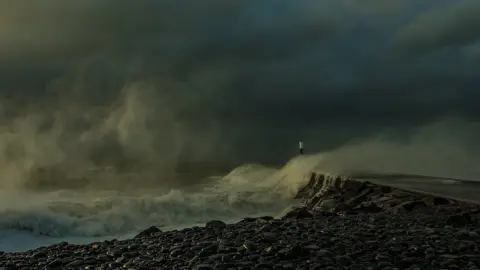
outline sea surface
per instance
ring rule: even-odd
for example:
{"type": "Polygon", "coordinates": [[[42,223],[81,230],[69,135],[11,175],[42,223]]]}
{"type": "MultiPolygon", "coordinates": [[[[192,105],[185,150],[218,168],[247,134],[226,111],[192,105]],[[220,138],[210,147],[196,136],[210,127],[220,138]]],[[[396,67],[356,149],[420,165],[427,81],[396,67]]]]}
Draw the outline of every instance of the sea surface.
{"type": "Polygon", "coordinates": [[[126,173],[109,170],[94,171],[74,183],[47,177],[55,177],[57,174],[46,174],[47,178],[36,184],[33,188],[0,190],[0,251],[10,252],[27,250],[64,241],[75,244],[85,244],[102,240],[130,238],[150,226],[156,226],[164,230],[179,229],[194,226],[201,226],[211,220],[222,220],[230,224],[246,217],[263,216],[267,215],[277,217],[281,216],[300,202],[293,200],[298,191],[308,183],[312,172],[346,176],[398,187],[480,202],[480,182],[474,179],[466,181],[459,178],[432,176],[411,173],[407,174],[391,173],[391,168],[387,167],[375,171],[361,163],[357,166],[327,154],[316,154],[295,157],[281,166],[269,166],[258,164],[245,164],[232,169],[219,166],[217,171],[210,166],[200,165],[194,170],[180,171],[175,175],[159,177],[140,171],[126,173]]]}
{"type": "MultiPolygon", "coordinates": [[[[114,190],[114,180],[110,190],[104,188],[100,190],[72,188],[16,190],[0,190],[0,250],[6,252],[27,250],[64,241],[77,244],[83,244],[110,239],[120,239],[132,237],[142,230],[154,225],[166,230],[202,225],[211,220],[222,220],[228,222],[234,222],[246,217],[270,215],[279,216],[296,203],[293,198],[298,190],[307,183],[310,173],[317,163],[317,159],[305,156],[292,159],[282,167],[274,167],[255,164],[242,165],[222,175],[201,176],[201,181],[190,181],[188,187],[180,185],[176,187],[161,185],[162,179],[158,179],[158,186],[151,185],[147,188],[130,188],[126,190],[114,190]]],[[[132,183],[143,177],[141,173],[128,175],[132,183]]],[[[123,175],[110,175],[112,179],[126,177],[123,175]]]]}

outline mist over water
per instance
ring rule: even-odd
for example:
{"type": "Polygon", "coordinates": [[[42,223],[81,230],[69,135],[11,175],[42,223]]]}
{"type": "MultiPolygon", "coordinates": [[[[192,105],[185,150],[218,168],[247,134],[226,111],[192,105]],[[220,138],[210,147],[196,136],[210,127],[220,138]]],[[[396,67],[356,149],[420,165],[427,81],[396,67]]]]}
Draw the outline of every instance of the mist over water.
{"type": "Polygon", "coordinates": [[[480,6],[478,1],[420,1],[416,0],[366,1],[249,1],[146,1],[135,2],[119,0],[69,2],[57,0],[15,3],[0,0],[0,236],[0,249],[17,250],[68,239],[78,242],[114,237],[126,237],[152,225],[173,228],[203,223],[212,219],[237,220],[246,216],[277,215],[293,203],[292,198],[313,170],[338,174],[369,172],[425,174],[459,178],[480,179],[479,109],[480,31],[480,6]],[[305,142],[306,156],[296,157],[298,139],[305,142]]]}
{"type": "Polygon", "coordinates": [[[212,177],[198,189],[179,188],[175,189],[164,189],[160,183],[156,188],[144,189],[140,188],[128,191],[82,190],[32,191],[1,191],[0,231],[3,235],[0,241],[0,247],[4,250],[22,250],[44,244],[51,244],[62,240],[85,243],[103,239],[132,237],[141,230],[153,225],[166,229],[170,229],[203,224],[213,219],[217,219],[232,222],[248,216],[277,215],[294,203],[292,199],[298,189],[307,182],[310,169],[304,166],[313,166],[311,162],[304,163],[309,158],[300,158],[303,160],[293,160],[282,170],[253,164],[240,166],[223,177],[212,177]],[[17,241],[23,238],[30,239],[25,241],[17,241]]]}

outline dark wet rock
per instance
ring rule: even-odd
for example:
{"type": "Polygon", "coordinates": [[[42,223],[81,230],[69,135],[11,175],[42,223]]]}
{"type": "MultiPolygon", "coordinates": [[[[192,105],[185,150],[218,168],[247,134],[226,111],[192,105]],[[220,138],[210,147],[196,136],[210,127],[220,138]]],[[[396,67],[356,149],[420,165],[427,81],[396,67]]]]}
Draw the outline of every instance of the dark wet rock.
{"type": "Polygon", "coordinates": [[[85,262],[84,264],[84,260],[79,259],[74,261],[73,261],[67,264],[66,265],[67,268],[74,267],[79,267],[85,264],[89,264],[85,262]]]}
{"type": "Polygon", "coordinates": [[[272,243],[276,242],[280,239],[279,235],[275,234],[276,233],[271,233],[267,232],[262,235],[262,239],[266,242],[268,243],[272,243]]]}
{"type": "Polygon", "coordinates": [[[446,221],[448,225],[456,227],[463,227],[468,225],[472,223],[472,219],[470,214],[466,213],[462,213],[464,214],[459,214],[451,215],[446,221]]]}
{"type": "Polygon", "coordinates": [[[47,262],[49,263],[45,266],[50,267],[54,268],[59,267],[63,265],[62,261],[59,259],[55,259],[49,262],[47,262]]]}
{"type": "Polygon", "coordinates": [[[264,216],[260,217],[250,217],[242,218],[244,219],[240,222],[245,222],[250,223],[248,222],[265,223],[267,221],[275,220],[274,219],[274,218],[270,216],[264,216]]]}
{"type": "Polygon", "coordinates": [[[213,265],[205,264],[200,264],[193,267],[194,270],[213,270],[214,268],[214,266],[213,265]]]}
{"type": "Polygon", "coordinates": [[[423,199],[424,203],[428,206],[436,206],[447,205],[452,204],[452,201],[448,199],[444,198],[434,197],[428,197],[423,199]]]}
{"type": "Polygon", "coordinates": [[[183,249],[179,248],[178,249],[174,249],[174,250],[170,252],[170,256],[173,257],[177,257],[181,255],[185,252],[183,249]]]}
{"type": "Polygon", "coordinates": [[[317,204],[316,209],[318,209],[327,212],[334,212],[344,210],[346,206],[345,205],[340,199],[337,199],[331,198],[329,199],[319,200],[319,202],[317,204]]]}
{"type": "Polygon", "coordinates": [[[365,202],[363,203],[362,203],[357,206],[353,207],[352,211],[353,210],[358,213],[358,212],[369,213],[377,213],[383,211],[383,208],[379,207],[378,204],[371,202],[365,202]]]}
{"type": "Polygon", "coordinates": [[[284,219],[293,218],[301,219],[304,218],[313,218],[313,214],[305,207],[301,207],[293,210],[287,213],[284,217],[284,219]]]}
{"type": "Polygon", "coordinates": [[[122,255],[123,251],[119,249],[112,249],[114,250],[109,250],[105,253],[109,256],[114,257],[118,257],[122,255]]]}
{"type": "Polygon", "coordinates": [[[116,263],[122,263],[128,260],[129,259],[123,256],[122,256],[120,257],[119,257],[116,259],[115,260],[116,263]]]}
{"type": "Polygon", "coordinates": [[[205,248],[203,249],[199,252],[197,256],[201,258],[208,257],[215,254],[216,252],[216,251],[211,249],[205,248]]]}
{"type": "Polygon", "coordinates": [[[214,220],[207,222],[205,227],[207,228],[216,230],[220,230],[224,229],[227,225],[222,221],[217,220],[214,220]]]}
{"type": "Polygon", "coordinates": [[[254,222],[258,219],[257,218],[249,217],[244,218],[241,222],[254,222]]]}
{"type": "Polygon", "coordinates": [[[366,200],[367,195],[374,191],[373,190],[373,189],[369,187],[368,187],[366,183],[362,183],[362,189],[347,191],[352,194],[348,197],[344,198],[345,201],[347,205],[352,206],[361,203],[361,202],[366,200]]]}
{"type": "Polygon", "coordinates": [[[398,213],[399,212],[404,212],[402,213],[408,212],[415,211],[413,210],[421,209],[427,207],[426,203],[424,201],[420,200],[413,200],[411,201],[406,201],[401,203],[394,207],[394,212],[398,213]]]}
{"type": "Polygon", "coordinates": [[[350,256],[346,255],[339,255],[341,256],[336,256],[335,261],[336,259],[337,264],[338,264],[345,267],[348,266],[352,263],[352,258],[351,260],[350,256]]]}
{"type": "Polygon", "coordinates": [[[257,250],[258,247],[257,246],[255,243],[248,241],[246,242],[242,245],[242,248],[248,251],[253,251],[257,250]]]}
{"type": "Polygon", "coordinates": [[[137,238],[142,238],[149,237],[157,233],[161,233],[162,231],[158,228],[154,226],[152,226],[147,229],[141,232],[134,237],[137,238]]]}

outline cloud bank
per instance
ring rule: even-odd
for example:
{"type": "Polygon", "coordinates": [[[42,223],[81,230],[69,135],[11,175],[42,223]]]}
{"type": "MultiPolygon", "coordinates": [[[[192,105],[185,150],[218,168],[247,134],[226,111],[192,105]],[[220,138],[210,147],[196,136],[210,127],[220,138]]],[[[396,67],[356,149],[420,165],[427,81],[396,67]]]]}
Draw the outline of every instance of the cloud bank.
{"type": "MultiPolygon", "coordinates": [[[[16,2],[1,0],[0,5],[0,84],[3,162],[16,173],[25,174],[23,169],[68,162],[79,165],[128,163],[132,160],[170,164],[180,160],[237,162],[248,161],[281,161],[294,154],[297,139],[304,138],[308,147],[317,151],[334,149],[347,143],[380,134],[387,134],[395,138],[408,138],[418,127],[441,122],[447,117],[456,117],[468,123],[478,121],[480,53],[480,4],[474,0],[402,1],[308,0],[297,2],[283,0],[201,1],[106,0],[64,1],[57,0],[16,2]]],[[[446,125],[436,136],[449,132],[451,126],[446,125]]],[[[468,128],[468,134],[478,130],[468,128]]]]}

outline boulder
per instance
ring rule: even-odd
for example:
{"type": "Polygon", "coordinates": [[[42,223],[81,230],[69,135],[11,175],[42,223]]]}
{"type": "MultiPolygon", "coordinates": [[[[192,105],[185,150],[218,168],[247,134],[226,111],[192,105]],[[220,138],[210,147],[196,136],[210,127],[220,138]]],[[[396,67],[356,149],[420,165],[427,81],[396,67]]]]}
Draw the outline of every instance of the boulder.
{"type": "Polygon", "coordinates": [[[472,223],[472,219],[470,214],[466,213],[461,213],[463,214],[458,214],[450,216],[447,220],[447,224],[454,227],[464,227],[472,223]]]}
{"type": "Polygon", "coordinates": [[[207,222],[205,226],[207,228],[212,229],[217,231],[218,230],[223,230],[227,225],[223,221],[217,220],[213,220],[208,222],[207,222]]]}
{"type": "Polygon", "coordinates": [[[141,238],[150,237],[155,234],[157,233],[161,233],[162,231],[158,228],[154,226],[152,226],[145,230],[144,230],[135,236],[134,238],[141,238]]]}

